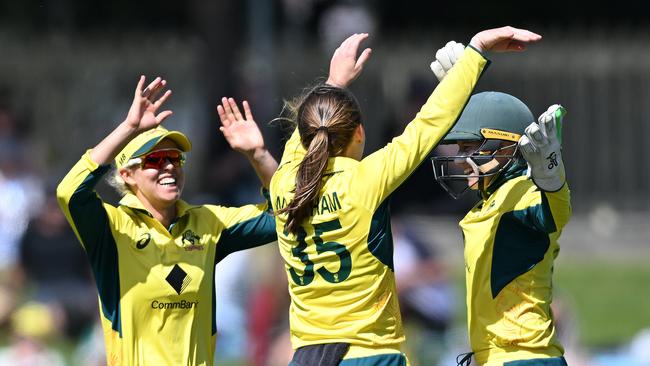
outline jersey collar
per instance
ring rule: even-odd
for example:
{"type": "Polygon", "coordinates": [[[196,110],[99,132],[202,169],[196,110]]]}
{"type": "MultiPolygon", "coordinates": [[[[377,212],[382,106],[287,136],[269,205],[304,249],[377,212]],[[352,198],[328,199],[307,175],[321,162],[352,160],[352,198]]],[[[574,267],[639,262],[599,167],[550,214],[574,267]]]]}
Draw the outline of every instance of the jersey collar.
{"type": "Polygon", "coordinates": [[[359,164],[359,161],[348,157],[336,156],[328,159],[328,164],[324,174],[329,175],[338,173],[346,170],[355,166],[359,164]]]}
{"type": "Polygon", "coordinates": [[[495,179],[489,186],[485,192],[482,192],[483,198],[485,199],[491,195],[500,187],[509,180],[526,174],[527,168],[526,162],[522,159],[518,159],[512,162],[514,163],[504,171],[499,174],[495,179]]]}
{"type": "MultiPolygon", "coordinates": [[[[131,193],[127,193],[119,202],[120,205],[128,207],[134,210],[142,212],[151,217],[152,217],[151,213],[147,210],[141,202],[135,195],[131,193]]],[[[178,200],[176,204],[177,210],[177,219],[183,216],[191,209],[197,208],[199,206],[190,205],[186,202],[182,200],[178,200]]]]}

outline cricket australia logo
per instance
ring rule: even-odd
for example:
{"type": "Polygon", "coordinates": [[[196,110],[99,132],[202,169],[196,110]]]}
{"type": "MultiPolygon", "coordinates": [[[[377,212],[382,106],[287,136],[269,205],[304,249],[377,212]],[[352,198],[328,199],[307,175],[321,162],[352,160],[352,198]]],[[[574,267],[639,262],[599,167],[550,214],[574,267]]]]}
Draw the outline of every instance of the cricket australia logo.
{"type": "Polygon", "coordinates": [[[558,163],[557,156],[556,152],[551,152],[548,157],[546,157],[547,162],[548,160],[548,169],[550,170],[559,165],[558,163]]]}
{"type": "Polygon", "coordinates": [[[200,237],[190,230],[186,230],[182,235],[182,244],[183,248],[187,251],[199,250],[203,250],[203,245],[200,241],[200,237]]]}

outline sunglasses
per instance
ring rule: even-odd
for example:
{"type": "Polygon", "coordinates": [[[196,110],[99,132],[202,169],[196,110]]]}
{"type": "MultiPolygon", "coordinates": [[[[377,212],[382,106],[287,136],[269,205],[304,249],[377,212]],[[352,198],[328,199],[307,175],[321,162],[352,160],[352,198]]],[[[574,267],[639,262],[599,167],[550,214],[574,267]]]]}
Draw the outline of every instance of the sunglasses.
{"type": "Polygon", "coordinates": [[[164,168],[168,162],[172,164],[175,167],[183,166],[185,162],[185,154],[179,150],[175,149],[165,149],[163,150],[157,150],[141,157],[130,159],[126,166],[127,167],[138,165],[143,169],[155,169],[159,170],[164,168]]]}

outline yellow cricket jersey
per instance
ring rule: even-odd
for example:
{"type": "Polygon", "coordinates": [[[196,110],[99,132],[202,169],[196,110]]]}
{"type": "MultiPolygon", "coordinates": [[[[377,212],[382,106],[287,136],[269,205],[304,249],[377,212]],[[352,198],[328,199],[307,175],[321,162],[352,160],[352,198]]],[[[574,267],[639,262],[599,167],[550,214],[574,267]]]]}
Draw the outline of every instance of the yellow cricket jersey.
{"type": "MultiPolygon", "coordinates": [[[[393,139],[391,143],[360,161],[345,157],[335,157],[329,159],[322,190],[308,220],[303,223],[297,235],[284,233],[286,213],[275,218],[280,252],[285,262],[291,299],[290,314],[290,328],[293,347],[336,342],[349,342],[352,347],[346,358],[363,356],[357,349],[390,349],[397,350],[404,339],[393,271],[393,249],[389,211],[389,196],[417,167],[455,123],[488,62],[478,51],[468,47],[460,60],[434,91],[413,121],[409,123],[402,135],[393,139]]],[[[272,179],[270,189],[272,206],[276,211],[286,206],[293,197],[297,170],[305,152],[296,129],[288,141],[279,167],[272,179]]]]}
{"type": "Polygon", "coordinates": [[[267,210],[267,204],[251,205],[235,208],[208,205],[192,206],[182,201],[177,202],[178,219],[167,229],[147,212],[135,195],[128,194],[121,200],[118,208],[103,202],[94,190],[95,185],[109,169],[109,165],[98,166],[87,152],[65,177],[56,190],[59,203],[88,256],[99,293],[100,315],[104,332],[108,365],[212,365],[216,335],[214,272],[215,264],[229,253],[275,241],[274,217],[267,210]]]}
{"type": "Polygon", "coordinates": [[[562,357],[563,349],[557,340],[551,311],[553,262],[559,252],[558,239],[571,214],[570,193],[567,183],[558,192],[542,192],[527,176],[522,176],[524,170],[522,166],[517,177],[506,180],[493,192],[473,208],[460,223],[464,235],[465,247],[464,252],[466,272],[468,323],[471,346],[478,364],[491,366],[502,365],[508,361],[556,357],[562,357]]]}

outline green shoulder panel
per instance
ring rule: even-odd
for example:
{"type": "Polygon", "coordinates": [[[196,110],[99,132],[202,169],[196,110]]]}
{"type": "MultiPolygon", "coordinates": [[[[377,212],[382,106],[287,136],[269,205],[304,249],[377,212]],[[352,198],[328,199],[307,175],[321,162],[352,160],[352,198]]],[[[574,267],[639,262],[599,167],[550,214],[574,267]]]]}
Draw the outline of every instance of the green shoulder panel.
{"type": "Polygon", "coordinates": [[[113,330],[118,331],[121,337],[120,296],[120,285],[117,248],[111,229],[107,213],[103,207],[103,203],[94,190],[95,185],[111,167],[105,164],[89,174],[87,178],[80,184],[71,197],[68,206],[69,211],[84,247],[92,269],[99,294],[103,316],[111,322],[113,330]]]}
{"type": "Polygon", "coordinates": [[[503,288],[516,278],[532,269],[535,265],[543,260],[550,244],[550,240],[549,235],[545,232],[534,229],[526,225],[522,224],[520,216],[524,213],[517,211],[513,211],[503,215],[499,223],[495,236],[492,257],[491,280],[491,289],[493,298],[495,298],[503,288]]]}

